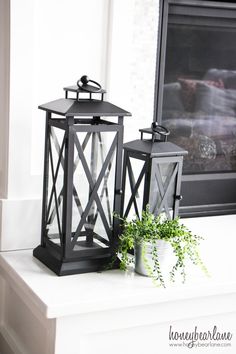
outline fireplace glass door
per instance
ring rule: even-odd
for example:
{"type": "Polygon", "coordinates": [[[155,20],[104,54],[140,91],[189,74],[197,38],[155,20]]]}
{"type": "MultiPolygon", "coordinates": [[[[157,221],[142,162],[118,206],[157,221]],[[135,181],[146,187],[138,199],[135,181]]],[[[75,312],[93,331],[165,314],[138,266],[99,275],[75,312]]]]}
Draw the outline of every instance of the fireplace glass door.
{"type": "Polygon", "coordinates": [[[191,209],[190,215],[203,211],[203,215],[208,214],[220,213],[230,210],[234,212],[236,200],[236,53],[236,5],[222,2],[198,1],[185,1],[178,0],[169,2],[165,35],[162,39],[165,44],[165,51],[160,68],[164,72],[163,82],[159,95],[162,99],[161,104],[161,111],[158,118],[171,131],[170,140],[188,151],[183,168],[184,176],[183,189],[184,197],[182,208],[187,216],[191,209]]]}

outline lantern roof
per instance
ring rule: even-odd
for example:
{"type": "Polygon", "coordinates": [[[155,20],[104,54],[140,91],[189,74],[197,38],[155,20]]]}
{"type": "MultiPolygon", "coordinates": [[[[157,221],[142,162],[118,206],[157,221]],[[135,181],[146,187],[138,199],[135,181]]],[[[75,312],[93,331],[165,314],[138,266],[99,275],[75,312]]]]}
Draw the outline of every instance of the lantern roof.
{"type": "Polygon", "coordinates": [[[40,105],[38,108],[45,111],[57,114],[64,116],[83,116],[81,117],[90,116],[131,116],[131,113],[106,101],[91,99],[81,99],[79,100],[62,98],[40,105]]]}
{"type": "Polygon", "coordinates": [[[142,153],[149,155],[150,155],[150,158],[160,157],[164,157],[164,156],[168,157],[173,156],[182,156],[188,154],[188,152],[182,148],[174,144],[175,143],[158,141],[153,142],[150,140],[135,140],[124,144],[124,149],[130,150],[135,152],[142,153]]]}

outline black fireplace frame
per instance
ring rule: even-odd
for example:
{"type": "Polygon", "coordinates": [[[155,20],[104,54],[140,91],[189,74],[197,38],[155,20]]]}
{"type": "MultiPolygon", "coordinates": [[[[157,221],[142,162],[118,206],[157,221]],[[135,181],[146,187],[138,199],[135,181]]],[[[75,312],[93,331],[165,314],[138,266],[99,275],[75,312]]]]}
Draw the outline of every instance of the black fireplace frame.
{"type": "MultiPolygon", "coordinates": [[[[183,196],[180,206],[179,213],[181,217],[211,216],[213,215],[236,214],[236,172],[216,172],[218,173],[194,174],[184,174],[182,180],[182,186],[181,193],[183,196]]],[[[168,19],[169,14],[174,11],[178,14],[178,10],[185,11],[186,16],[193,11],[201,11],[203,16],[210,11],[217,11],[221,10],[220,15],[222,19],[235,19],[235,31],[236,29],[236,3],[232,0],[223,1],[221,0],[160,0],[159,5],[159,22],[157,44],[156,69],[155,81],[154,110],[154,120],[160,124],[162,123],[162,112],[163,94],[165,70],[166,50],[167,37],[168,19]]]]}

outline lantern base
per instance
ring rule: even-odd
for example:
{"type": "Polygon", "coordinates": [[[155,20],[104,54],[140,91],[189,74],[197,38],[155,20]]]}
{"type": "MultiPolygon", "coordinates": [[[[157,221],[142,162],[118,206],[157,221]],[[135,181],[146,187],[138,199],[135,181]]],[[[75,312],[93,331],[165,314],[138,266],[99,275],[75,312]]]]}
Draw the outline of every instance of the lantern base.
{"type": "Polygon", "coordinates": [[[60,260],[53,255],[48,249],[42,246],[39,246],[33,250],[33,256],[40,261],[50,269],[59,276],[77,274],[100,271],[108,269],[114,269],[119,267],[120,262],[117,257],[114,261],[114,256],[110,255],[90,258],[85,260],[60,260]]]}

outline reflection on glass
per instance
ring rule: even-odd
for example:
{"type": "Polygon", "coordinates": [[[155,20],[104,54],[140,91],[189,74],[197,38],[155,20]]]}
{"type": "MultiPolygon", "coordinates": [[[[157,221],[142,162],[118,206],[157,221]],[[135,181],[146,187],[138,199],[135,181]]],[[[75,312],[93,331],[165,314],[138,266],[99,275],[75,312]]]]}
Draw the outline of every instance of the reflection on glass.
{"type": "Polygon", "coordinates": [[[163,106],[163,124],[171,130],[170,140],[189,151],[189,155],[185,158],[184,173],[197,173],[231,171],[236,171],[236,64],[235,60],[236,54],[235,44],[236,40],[236,29],[221,27],[198,26],[168,23],[168,27],[163,106]]]}

